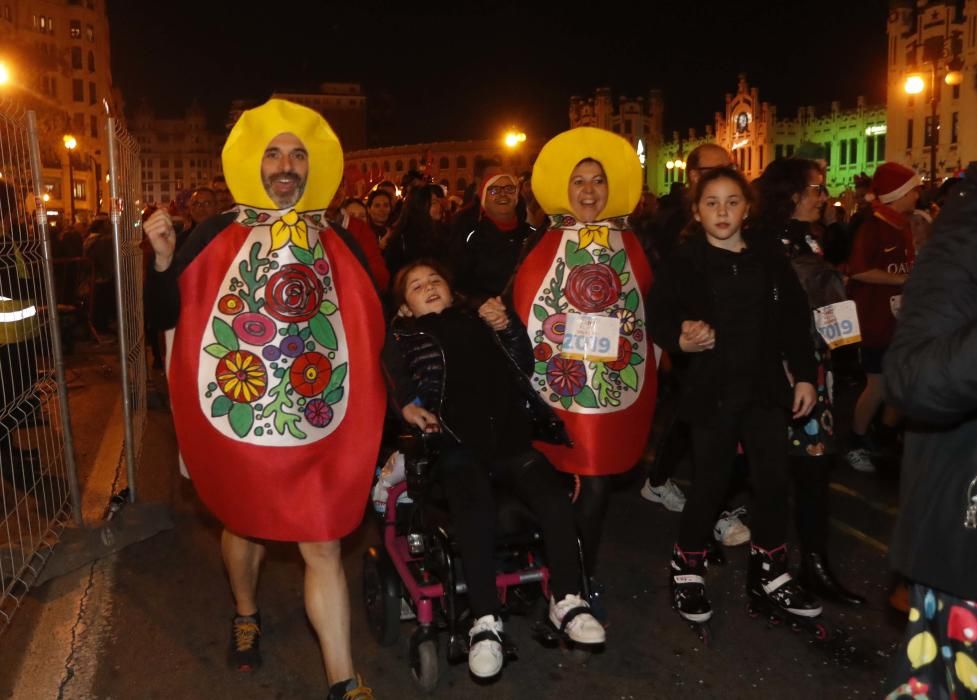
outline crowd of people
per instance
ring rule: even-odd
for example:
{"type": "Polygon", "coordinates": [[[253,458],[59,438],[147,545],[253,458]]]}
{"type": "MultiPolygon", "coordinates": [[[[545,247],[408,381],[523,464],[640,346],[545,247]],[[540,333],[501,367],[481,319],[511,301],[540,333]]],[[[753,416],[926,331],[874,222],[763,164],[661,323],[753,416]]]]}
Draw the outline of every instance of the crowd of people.
{"type": "MultiPolygon", "coordinates": [[[[649,470],[641,495],[682,515],[667,577],[679,616],[702,628],[714,613],[707,589],[707,565],[724,562],[723,545],[750,544],[747,592],[754,610],[800,623],[818,618],[822,599],[858,607],[865,599],[836,580],[829,563],[827,477],[839,453],[856,471],[873,471],[873,456],[917,431],[916,420],[971,422],[975,392],[949,388],[940,372],[961,365],[972,334],[971,298],[953,310],[967,319],[965,331],[938,310],[940,331],[966,333],[956,344],[935,337],[925,370],[913,366],[913,342],[896,319],[921,311],[900,297],[931,228],[975,183],[950,183],[922,206],[920,177],[907,167],[888,162],[858,184],[854,212],[829,203],[823,162],[798,158],[776,160],[751,184],[719,145],[700,146],[687,157],[688,183],[660,200],[642,189],[642,169],[629,143],[609,132],[581,127],[556,136],[542,149],[531,173],[509,173],[497,161],[478,162],[473,186],[460,207],[420,173],[410,173],[399,186],[381,181],[364,200],[345,196],[339,142],[321,117],[291,103],[274,100],[241,116],[224,149],[224,173],[234,200],[215,213],[216,192],[198,189],[193,231],[179,233],[167,211],[153,212],[143,225],[151,252],[146,304],[153,329],[176,328],[168,374],[180,451],[202,499],[224,524],[222,550],[236,607],[231,627],[231,666],[250,670],[260,663],[261,622],[255,595],[266,539],[298,542],[306,564],[306,608],[319,639],[332,698],[373,697],[353,668],[349,637],[349,604],[338,540],[358,526],[385,422],[440,435],[437,469],[457,528],[472,615],[469,666],[475,677],[494,678],[504,667],[503,627],[493,580],[493,486],[504,485],[527,503],[540,520],[552,575],[548,622],[579,644],[603,644],[607,612],[600,603],[599,548],[612,477],[643,463],[649,470]],[[858,361],[866,378],[847,444],[839,444],[834,421],[833,367],[859,340],[858,361]],[[752,497],[750,520],[732,505],[738,475],[745,475],[752,497]],[[836,338],[821,321],[843,315],[853,299],[858,319],[836,338]],[[802,567],[791,573],[787,542],[791,517],[798,533],[802,567]],[[694,466],[687,494],[670,478],[687,455],[694,466]],[[914,381],[926,381],[928,400],[913,396],[914,381]]],[[[930,655],[962,619],[934,608],[933,596],[966,613],[977,596],[964,564],[944,562],[946,586],[921,566],[919,533],[906,525],[899,571],[922,585],[913,589],[914,624],[924,611],[928,638],[908,644],[911,661],[892,688],[923,682],[920,667],[946,663],[924,682],[953,687],[952,662],[964,689],[971,647],[950,641],[930,655]]],[[[944,464],[923,435],[905,440],[923,462],[944,464]]],[[[975,546],[959,537],[972,568],[975,546]]]]}

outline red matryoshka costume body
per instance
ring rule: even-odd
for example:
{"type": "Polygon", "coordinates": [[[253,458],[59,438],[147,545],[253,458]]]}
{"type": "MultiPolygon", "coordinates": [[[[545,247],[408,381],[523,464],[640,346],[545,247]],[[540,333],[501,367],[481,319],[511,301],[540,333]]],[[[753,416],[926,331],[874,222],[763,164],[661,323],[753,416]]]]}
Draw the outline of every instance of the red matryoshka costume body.
{"type": "Polygon", "coordinates": [[[623,139],[603,130],[583,128],[566,132],[547,143],[537,160],[532,179],[535,194],[546,211],[553,214],[552,225],[520,265],[513,286],[514,309],[528,329],[536,360],[532,384],[565,423],[574,447],[536,444],[558,470],[588,476],[601,476],[624,472],[636,464],[645,448],[652,421],[657,391],[656,361],[652,343],[647,334],[644,299],[652,283],[652,272],[635,234],[626,228],[625,215],[633,209],[641,190],[640,166],[632,149],[623,139]],[[599,161],[606,172],[610,194],[600,222],[581,224],[572,217],[567,192],[571,171],[585,157],[599,161]],[[617,318],[616,359],[595,361],[563,347],[564,333],[571,313],[617,318]]]}
{"type": "Polygon", "coordinates": [[[222,230],[201,230],[209,242],[185,247],[199,250],[191,261],[182,261],[178,281],[181,302],[169,372],[174,419],[181,452],[200,497],[228,529],[238,535],[286,541],[328,541],[347,535],[361,522],[378,450],[385,406],[385,390],[378,361],[384,340],[383,312],[371,276],[357,255],[352,237],[324,227],[322,212],[307,206],[329,200],[339,177],[329,179],[337,165],[341,174],[342,158],[338,142],[322,118],[310,110],[274,100],[242,117],[224,150],[225,174],[237,202],[255,202],[256,206],[240,205],[236,220],[228,215],[215,220],[222,230]],[[309,175],[304,196],[293,209],[273,210],[260,182],[260,158],[270,137],[283,132],[295,133],[309,149],[309,175]],[[247,152],[246,163],[233,162],[234,153],[247,152]]]}

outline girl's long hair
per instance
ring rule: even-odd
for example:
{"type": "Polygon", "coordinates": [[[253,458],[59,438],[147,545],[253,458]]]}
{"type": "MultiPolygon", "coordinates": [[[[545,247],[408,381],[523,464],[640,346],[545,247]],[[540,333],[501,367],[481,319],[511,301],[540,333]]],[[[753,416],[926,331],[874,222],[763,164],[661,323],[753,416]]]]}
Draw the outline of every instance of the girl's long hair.
{"type": "Polygon", "coordinates": [[[821,172],[818,164],[812,160],[790,158],[776,160],[770,163],[761,176],[754,182],[759,198],[757,216],[757,221],[767,230],[781,230],[791,220],[797,204],[793,197],[803,195],[809,185],[809,176],[812,171],[821,172]]]}

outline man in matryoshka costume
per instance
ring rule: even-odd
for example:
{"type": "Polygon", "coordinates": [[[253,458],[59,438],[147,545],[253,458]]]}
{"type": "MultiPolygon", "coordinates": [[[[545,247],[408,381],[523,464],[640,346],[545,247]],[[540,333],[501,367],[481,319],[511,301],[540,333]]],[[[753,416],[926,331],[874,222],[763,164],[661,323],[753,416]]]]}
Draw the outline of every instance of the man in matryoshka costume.
{"type": "Polygon", "coordinates": [[[580,476],[577,515],[587,571],[593,575],[607,499],[608,476],[626,471],[638,462],[648,437],[656,396],[656,363],[652,342],[647,335],[644,300],[652,281],[652,272],[636,235],[628,229],[627,216],[637,204],[642,191],[642,169],[634,149],[623,138],[603,129],[580,127],[555,136],[542,149],[532,172],[533,191],[544,210],[551,216],[551,226],[528,253],[517,272],[513,288],[514,308],[526,326],[537,358],[532,383],[563,420],[574,445],[569,447],[546,444],[536,445],[559,470],[580,476]],[[567,329],[576,331],[569,348],[564,342],[567,329]]]}
{"type": "Polygon", "coordinates": [[[325,120],[314,111],[276,98],[240,116],[223,149],[223,169],[237,208],[201,223],[174,258],[174,231],[167,213],[159,210],[143,224],[156,256],[148,287],[150,308],[163,328],[176,327],[168,378],[179,448],[201,499],[223,524],[222,551],[236,605],[231,644],[231,665],[246,671],[259,665],[260,622],[254,594],[265,540],[296,541],[306,564],[305,606],[320,643],[333,698],[373,698],[354,673],[350,650],[349,603],[339,541],[361,523],[380,440],[386,395],[378,361],[385,336],[381,304],[363,255],[347,232],[328,225],[323,214],[339,184],[343,169],[341,144],[325,120]]]}

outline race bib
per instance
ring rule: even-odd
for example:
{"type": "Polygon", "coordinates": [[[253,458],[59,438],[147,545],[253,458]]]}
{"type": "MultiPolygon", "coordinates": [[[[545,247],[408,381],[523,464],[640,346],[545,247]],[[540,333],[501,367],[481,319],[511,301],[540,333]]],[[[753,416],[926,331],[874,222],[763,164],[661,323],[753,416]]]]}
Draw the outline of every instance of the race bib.
{"type": "Polygon", "coordinates": [[[566,358],[589,361],[615,361],[618,357],[621,322],[616,316],[592,314],[566,313],[566,317],[564,338],[561,347],[561,355],[566,358]]]}
{"type": "Polygon", "coordinates": [[[814,310],[814,321],[817,330],[828,346],[833,349],[862,341],[855,302],[849,300],[821,307],[814,310]]]}

